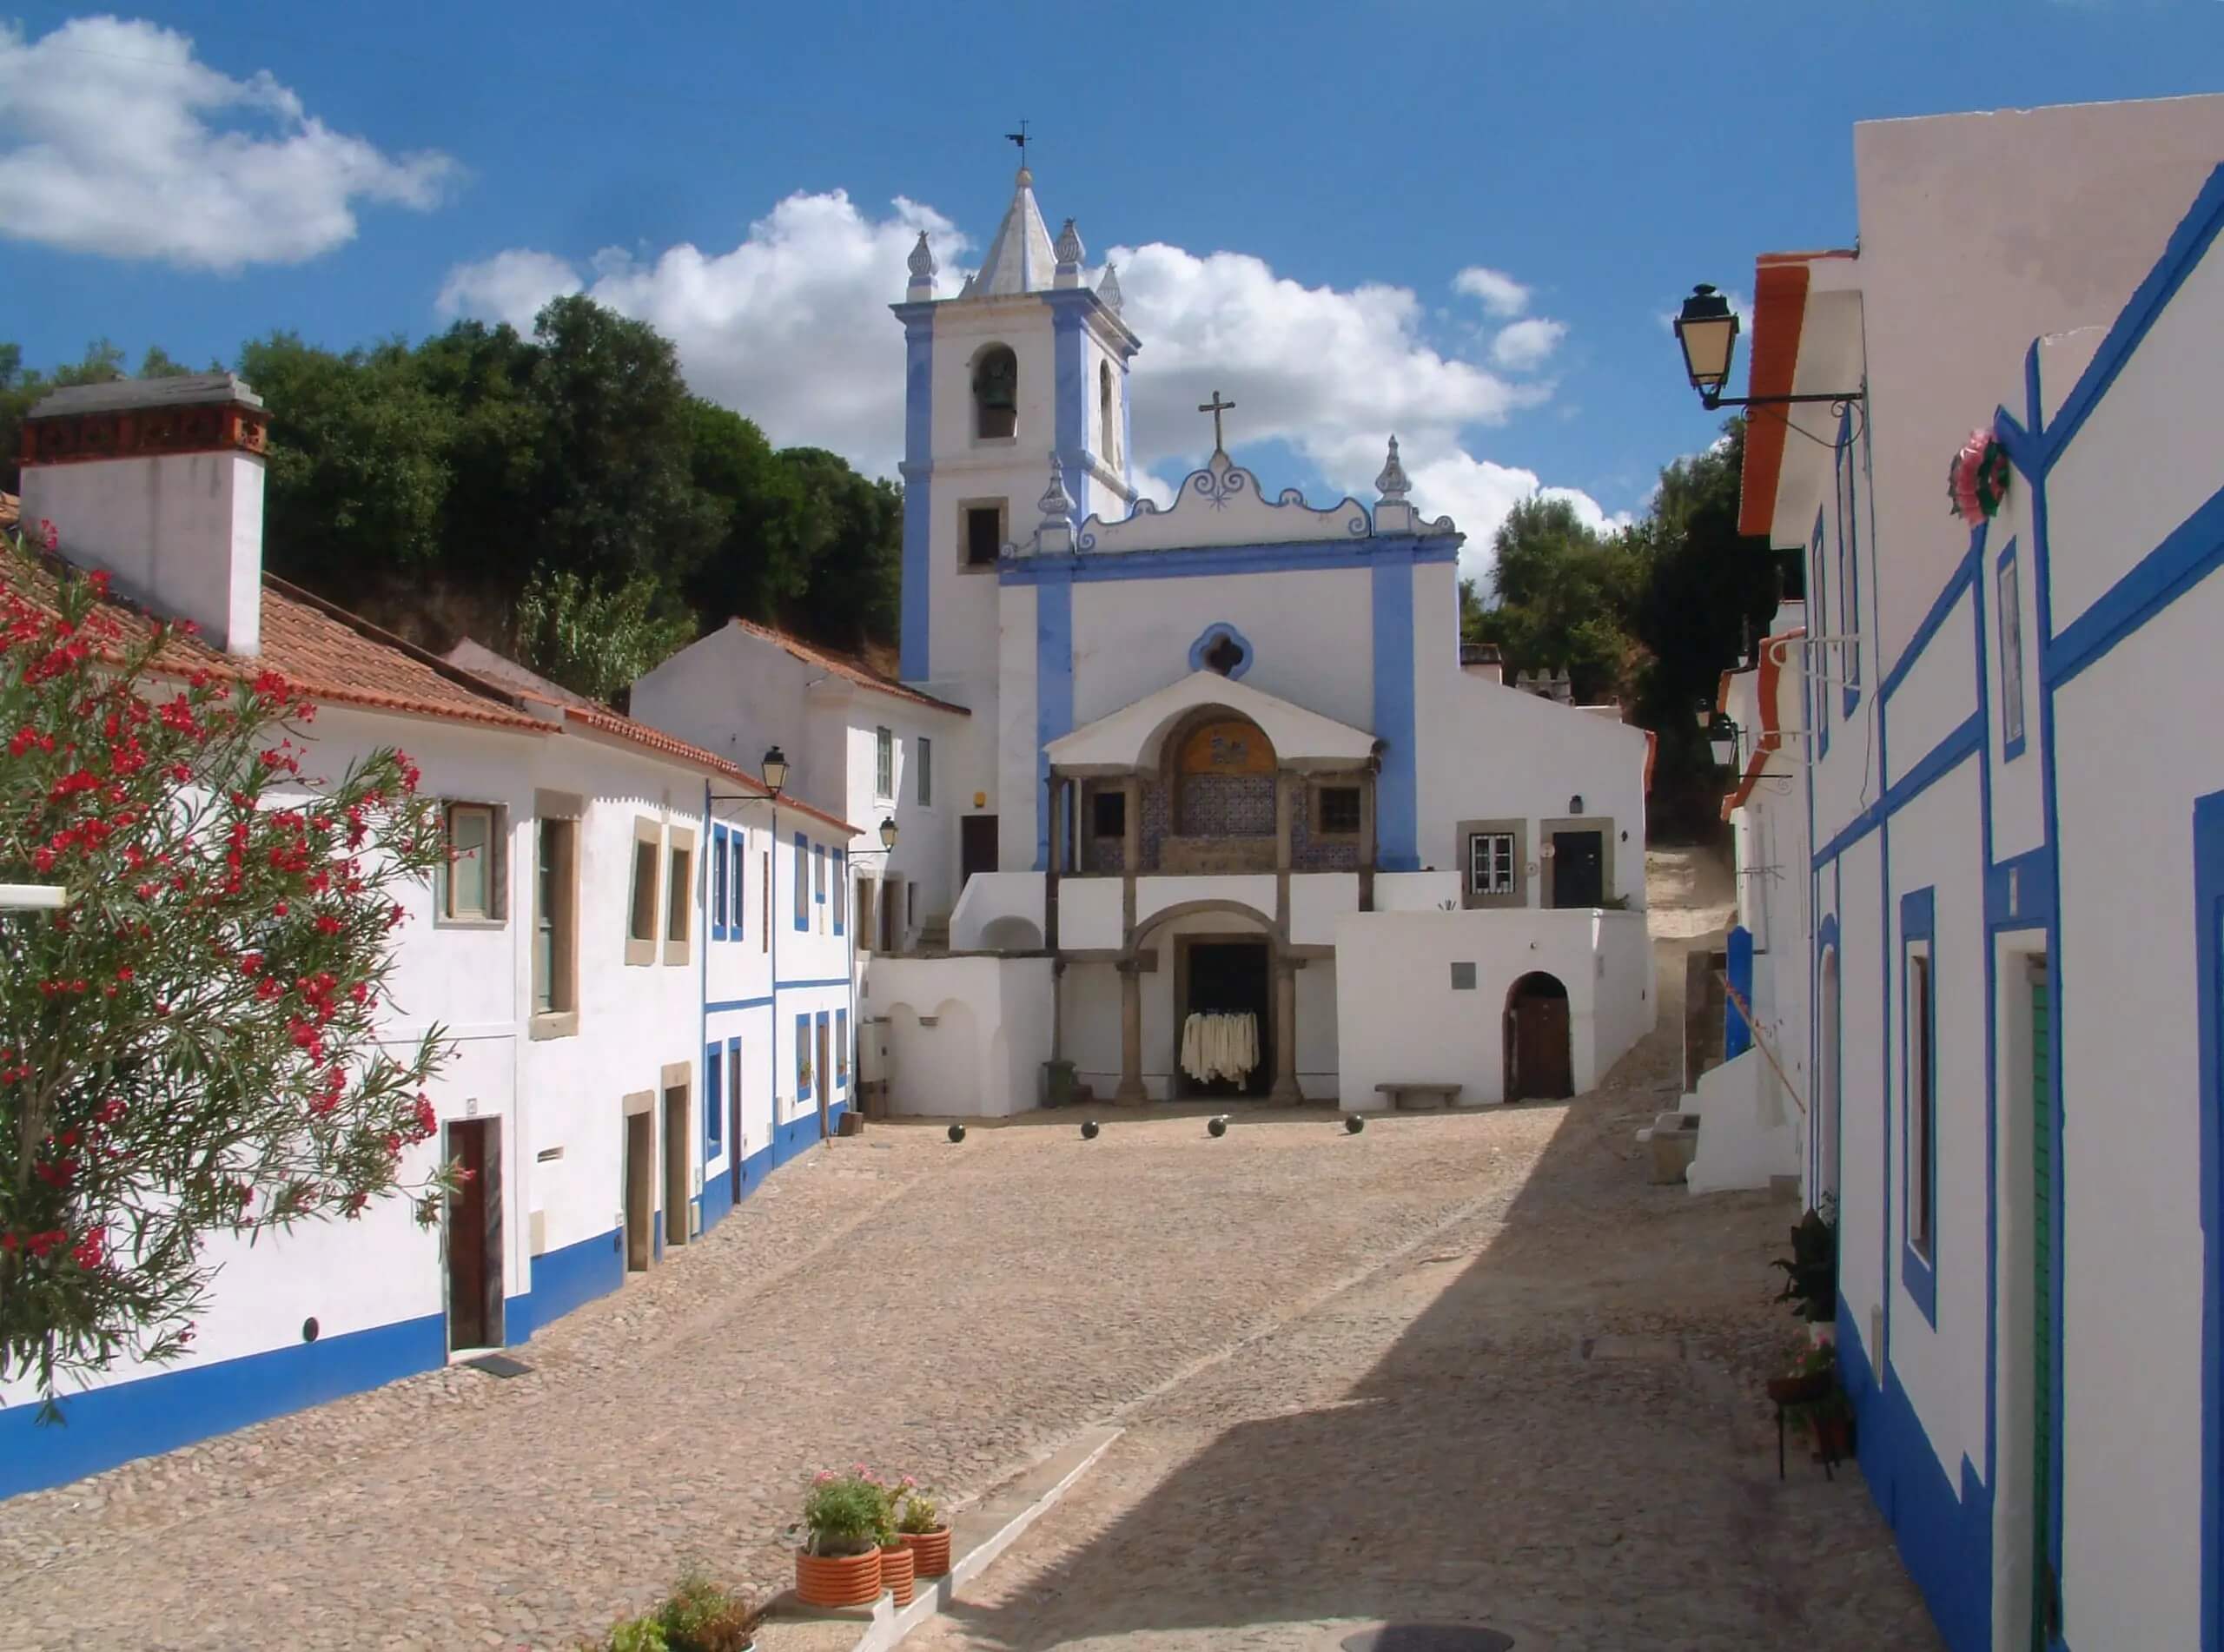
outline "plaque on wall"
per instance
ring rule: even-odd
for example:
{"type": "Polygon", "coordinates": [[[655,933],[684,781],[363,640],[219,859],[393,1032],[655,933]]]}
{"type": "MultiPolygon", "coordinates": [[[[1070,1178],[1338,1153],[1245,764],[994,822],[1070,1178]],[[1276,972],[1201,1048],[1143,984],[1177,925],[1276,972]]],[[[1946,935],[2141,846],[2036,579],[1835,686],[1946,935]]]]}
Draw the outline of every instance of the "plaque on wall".
{"type": "Polygon", "coordinates": [[[1241,719],[1228,719],[1203,724],[1193,731],[1181,749],[1181,770],[1187,774],[1273,775],[1276,767],[1274,752],[1259,727],[1241,719]]]}

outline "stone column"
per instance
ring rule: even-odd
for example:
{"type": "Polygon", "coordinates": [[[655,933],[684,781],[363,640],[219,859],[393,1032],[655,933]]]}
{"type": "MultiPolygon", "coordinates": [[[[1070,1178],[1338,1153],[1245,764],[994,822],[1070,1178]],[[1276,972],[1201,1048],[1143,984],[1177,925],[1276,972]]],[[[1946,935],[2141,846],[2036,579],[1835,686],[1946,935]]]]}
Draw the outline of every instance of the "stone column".
{"type": "Polygon", "coordinates": [[[1129,958],[1120,961],[1116,966],[1121,982],[1121,1077],[1113,1099],[1115,1105],[1142,1106],[1147,1099],[1141,1075],[1142,1051],[1142,1014],[1139,960],[1129,958]]]}
{"type": "Polygon", "coordinates": [[[1141,865],[1142,839],[1141,817],[1142,781],[1140,775],[1131,773],[1122,778],[1123,813],[1122,862],[1124,869],[1131,877],[1143,870],[1141,865]]]}
{"type": "Polygon", "coordinates": [[[1360,775],[1360,832],[1359,848],[1359,910],[1374,910],[1374,887],[1378,855],[1375,802],[1377,769],[1373,765],[1360,775]]]}
{"type": "Polygon", "coordinates": [[[1278,1106],[1295,1106],[1304,1100],[1296,1075],[1294,984],[1296,961],[1278,955],[1272,961],[1274,996],[1273,1036],[1275,1074],[1267,1099],[1278,1106]]]}

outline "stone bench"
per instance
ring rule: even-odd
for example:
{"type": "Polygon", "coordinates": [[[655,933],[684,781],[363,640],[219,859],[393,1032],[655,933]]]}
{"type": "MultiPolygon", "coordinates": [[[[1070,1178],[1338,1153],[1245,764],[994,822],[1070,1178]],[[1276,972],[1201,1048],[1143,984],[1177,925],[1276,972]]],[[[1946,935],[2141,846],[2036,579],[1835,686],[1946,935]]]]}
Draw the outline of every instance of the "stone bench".
{"type": "Polygon", "coordinates": [[[1428,1081],[1422,1082],[1380,1083],[1375,1087],[1376,1092],[1387,1097],[1393,1109],[1402,1111],[1431,1111],[1455,1107],[1463,1086],[1457,1082],[1428,1081]]]}

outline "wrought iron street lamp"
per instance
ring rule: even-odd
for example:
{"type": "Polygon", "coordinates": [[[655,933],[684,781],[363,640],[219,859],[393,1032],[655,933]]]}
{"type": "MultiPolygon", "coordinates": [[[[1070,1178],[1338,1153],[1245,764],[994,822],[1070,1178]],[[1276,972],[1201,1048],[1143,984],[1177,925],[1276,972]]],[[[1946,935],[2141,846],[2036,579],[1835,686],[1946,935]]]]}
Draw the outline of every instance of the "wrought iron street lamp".
{"type": "Polygon", "coordinates": [[[783,790],[789,770],[789,763],[781,748],[776,744],[766,750],[761,758],[760,770],[763,782],[768,791],[776,796],[783,790]]]}
{"type": "Polygon", "coordinates": [[[1721,393],[1730,380],[1741,324],[1729,301],[1711,284],[1700,283],[1685,301],[1674,324],[1689,381],[1709,412],[1725,406],[1782,406],[1828,403],[1842,414],[1863,401],[1861,391],[1733,398],[1721,393]]]}

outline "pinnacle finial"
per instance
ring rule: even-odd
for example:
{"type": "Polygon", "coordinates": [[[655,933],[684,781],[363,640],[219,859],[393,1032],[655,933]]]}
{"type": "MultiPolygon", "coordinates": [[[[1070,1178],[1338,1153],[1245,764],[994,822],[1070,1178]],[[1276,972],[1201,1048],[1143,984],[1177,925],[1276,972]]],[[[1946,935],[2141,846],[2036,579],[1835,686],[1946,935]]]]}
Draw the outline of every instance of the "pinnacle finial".
{"type": "Polygon", "coordinates": [[[1062,465],[1056,450],[1049,453],[1049,479],[1045,492],[1037,502],[1042,528],[1069,527],[1075,503],[1067,492],[1062,478],[1062,465]]]}
{"type": "Polygon", "coordinates": [[[1086,254],[1073,218],[1069,217],[1064,221],[1054,248],[1060,267],[1079,267],[1086,254]]]}
{"type": "Polygon", "coordinates": [[[1407,504],[1410,484],[1400,457],[1398,439],[1393,434],[1389,438],[1387,455],[1384,467],[1374,481],[1382,503],[1388,504],[1407,504]]]}
{"type": "Polygon", "coordinates": [[[906,263],[910,275],[906,295],[912,300],[932,298],[938,267],[930,247],[927,233],[922,230],[906,263]]]}
{"type": "Polygon", "coordinates": [[[1116,314],[1120,313],[1124,301],[1116,274],[1116,265],[1108,261],[1105,272],[1095,290],[1100,300],[1116,314]]]}

